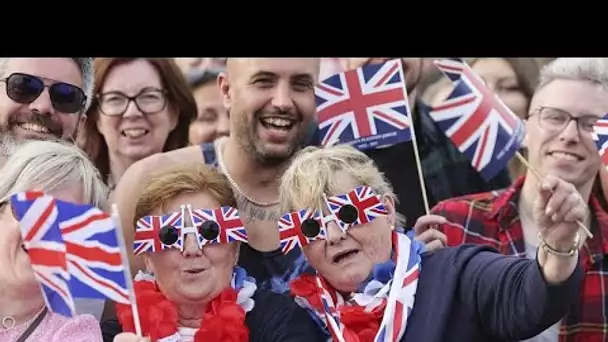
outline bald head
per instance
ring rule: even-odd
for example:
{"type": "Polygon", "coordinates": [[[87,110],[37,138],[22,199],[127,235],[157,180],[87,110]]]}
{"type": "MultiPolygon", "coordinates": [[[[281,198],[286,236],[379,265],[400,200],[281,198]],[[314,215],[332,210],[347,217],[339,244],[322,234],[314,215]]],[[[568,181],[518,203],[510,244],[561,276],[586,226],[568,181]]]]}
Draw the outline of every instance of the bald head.
{"type": "Polygon", "coordinates": [[[318,79],[320,68],[320,58],[226,58],[226,72],[231,80],[235,77],[240,77],[246,75],[248,71],[255,69],[262,71],[278,70],[291,71],[297,69],[310,75],[316,84],[318,79]]]}

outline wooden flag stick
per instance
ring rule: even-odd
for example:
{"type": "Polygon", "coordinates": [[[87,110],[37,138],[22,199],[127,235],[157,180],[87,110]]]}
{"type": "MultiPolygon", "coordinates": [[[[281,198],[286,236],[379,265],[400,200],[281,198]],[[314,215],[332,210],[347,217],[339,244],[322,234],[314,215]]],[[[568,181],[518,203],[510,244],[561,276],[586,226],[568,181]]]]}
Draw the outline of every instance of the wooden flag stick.
{"type": "Polygon", "coordinates": [[[126,254],[127,252],[123,234],[122,227],[120,224],[120,220],[116,204],[112,204],[112,211],[111,215],[116,226],[117,237],[119,244],[121,252],[121,257],[123,264],[125,268],[125,275],[128,289],[131,308],[133,316],[135,329],[138,336],[143,337],[136,299],[134,292],[134,288],[131,273],[130,265],[126,254]]]}
{"type": "MultiPolygon", "coordinates": [[[[516,152],[516,156],[533,174],[537,179],[540,182],[542,182],[542,177],[528,162],[521,154],[520,152],[516,152]]],[[[579,220],[575,221],[581,229],[586,233],[589,238],[593,238],[593,235],[585,225],[579,220]]]]}
{"type": "Polygon", "coordinates": [[[411,137],[414,153],[418,175],[419,180],[421,189],[422,196],[425,209],[426,215],[430,215],[430,208],[426,188],[425,182],[422,170],[417,141],[414,127],[413,114],[409,105],[409,101],[408,94],[405,83],[405,77],[403,69],[403,61],[399,58],[400,68],[400,76],[403,83],[403,89],[406,106],[408,114],[410,127],[411,137]]]}

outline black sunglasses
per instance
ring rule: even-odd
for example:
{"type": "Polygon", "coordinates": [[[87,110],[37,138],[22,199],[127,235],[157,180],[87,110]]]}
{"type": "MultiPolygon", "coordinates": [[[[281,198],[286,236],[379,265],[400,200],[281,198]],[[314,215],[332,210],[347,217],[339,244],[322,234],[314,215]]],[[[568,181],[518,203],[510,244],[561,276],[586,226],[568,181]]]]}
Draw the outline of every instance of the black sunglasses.
{"type": "Polygon", "coordinates": [[[46,87],[48,87],[51,101],[54,108],[59,112],[72,114],[80,112],[84,107],[86,100],[86,96],[83,90],[76,86],[67,83],[57,82],[49,86],[45,85],[42,79],[32,75],[21,73],[14,73],[0,81],[6,83],[6,93],[9,98],[16,102],[23,104],[29,104],[36,100],[42,93],[46,87]]]}

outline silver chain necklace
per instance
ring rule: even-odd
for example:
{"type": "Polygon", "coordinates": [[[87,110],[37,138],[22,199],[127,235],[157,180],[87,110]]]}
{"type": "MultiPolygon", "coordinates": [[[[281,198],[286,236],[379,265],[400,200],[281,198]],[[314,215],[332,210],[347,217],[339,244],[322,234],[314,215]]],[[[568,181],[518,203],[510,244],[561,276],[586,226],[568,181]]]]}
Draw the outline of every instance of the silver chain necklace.
{"type": "Polygon", "coordinates": [[[217,152],[217,159],[218,165],[223,173],[225,174],[231,185],[235,190],[239,193],[249,202],[261,207],[267,207],[277,205],[279,202],[279,200],[272,202],[260,202],[253,199],[248,196],[244,193],[233,179],[227,169],[223,162],[222,151],[221,147],[217,152]]]}

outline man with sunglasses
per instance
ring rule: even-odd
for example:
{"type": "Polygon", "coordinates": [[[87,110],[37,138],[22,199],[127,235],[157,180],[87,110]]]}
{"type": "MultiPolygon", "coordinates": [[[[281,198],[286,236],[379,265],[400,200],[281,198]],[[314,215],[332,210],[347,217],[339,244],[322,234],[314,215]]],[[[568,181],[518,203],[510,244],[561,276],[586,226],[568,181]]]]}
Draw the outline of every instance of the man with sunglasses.
{"type": "Polygon", "coordinates": [[[91,102],[93,90],[93,58],[1,58],[0,63],[0,86],[5,88],[0,93],[0,134],[8,134],[13,136],[17,139],[65,139],[74,141],[79,128],[87,118],[84,114],[91,102]]]}
{"type": "MultiPolygon", "coordinates": [[[[571,203],[570,207],[582,199],[589,205],[590,215],[588,221],[584,223],[594,236],[586,240],[580,256],[585,272],[585,280],[579,299],[562,320],[539,335],[531,338],[526,342],[565,341],[604,341],[608,328],[608,321],[605,314],[608,310],[608,243],[608,215],[602,205],[605,201],[598,183],[598,171],[602,165],[593,137],[593,125],[608,112],[608,59],[590,58],[559,58],[547,65],[541,72],[539,85],[532,98],[527,119],[525,144],[531,169],[511,186],[501,191],[481,193],[447,200],[438,204],[432,211],[439,216],[422,217],[418,225],[441,224],[447,221],[454,224],[441,225],[440,229],[446,234],[449,247],[464,243],[486,244],[496,248],[503,254],[527,258],[534,258],[539,245],[548,253],[563,255],[565,251],[553,251],[539,243],[542,239],[533,220],[532,208],[539,195],[540,184],[548,175],[552,175],[576,187],[578,194],[559,199],[563,203],[571,203]],[[539,173],[543,179],[537,179],[535,172],[539,173]]],[[[556,212],[553,217],[557,220],[569,212],[556,212]]]]}

